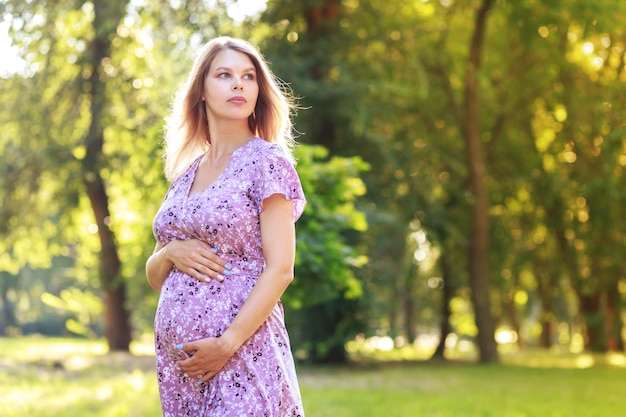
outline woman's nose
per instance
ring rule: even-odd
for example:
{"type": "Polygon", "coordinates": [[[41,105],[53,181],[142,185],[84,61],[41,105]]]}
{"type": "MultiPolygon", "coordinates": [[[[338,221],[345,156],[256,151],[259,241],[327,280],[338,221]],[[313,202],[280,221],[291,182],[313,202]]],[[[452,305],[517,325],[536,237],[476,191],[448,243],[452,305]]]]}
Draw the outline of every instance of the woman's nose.
{"type": "Polygon", "coordinates": [[[243,85],[240,78],[236,77],[234,78],[233,87],[232,85],[233,90],[241,90],[243,87],[243,85]]]}

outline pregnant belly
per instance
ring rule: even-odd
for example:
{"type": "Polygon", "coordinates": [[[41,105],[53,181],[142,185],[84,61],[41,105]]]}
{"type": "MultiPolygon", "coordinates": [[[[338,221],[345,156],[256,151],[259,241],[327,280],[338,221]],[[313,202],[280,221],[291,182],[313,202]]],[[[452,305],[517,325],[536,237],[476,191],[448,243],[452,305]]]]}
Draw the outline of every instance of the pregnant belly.
{"type": "Polygon", "coordinates": [[[169,348],[178,344],[208,337],[216,337],[221,335],[228,327],[249,295],[253,285],[250,279],[242,277],[231,277],[221,283],[217,281],[211,281],[207,283],[200,282],[177,270],[173,270],[162,287],[158,306],[155,317],[155,335],[157,343],[164,345],[169,348]]]}

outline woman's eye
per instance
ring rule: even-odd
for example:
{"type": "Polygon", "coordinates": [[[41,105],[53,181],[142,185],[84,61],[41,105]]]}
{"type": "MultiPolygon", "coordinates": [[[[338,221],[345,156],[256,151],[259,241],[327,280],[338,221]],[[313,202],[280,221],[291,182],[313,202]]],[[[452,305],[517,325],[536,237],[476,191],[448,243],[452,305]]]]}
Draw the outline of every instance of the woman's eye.
{"type": "Polygon", "coordinates": [[[249,80],[254,80],[255,78],[254,74],[247,74],[242,78],[249,80]]]}
{"type": "Polygon", "coordinates": [[[219,76],[217,77],[222,78],[227,78],[231,75],[227,73],[221,73],[217,75],[219,76]]]}

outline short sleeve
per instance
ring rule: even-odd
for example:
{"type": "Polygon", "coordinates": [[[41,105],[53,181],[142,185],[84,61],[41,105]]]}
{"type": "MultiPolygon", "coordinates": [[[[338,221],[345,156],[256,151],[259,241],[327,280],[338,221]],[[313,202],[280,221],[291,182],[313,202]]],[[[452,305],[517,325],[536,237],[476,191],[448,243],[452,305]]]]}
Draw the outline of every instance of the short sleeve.
{"type": "Polygon", "coordinates": [[[286,199],[291,200],[293,204],[293,216],[295,222],[302,214],[306,205],[306,201],[300,180],[296,170],[292,163],[286,158],[281,148],[277,145],[273,145],[265,150],[255,162],[256,168],[255,188],[253,192],[258,202],[259,214],[263,209],[263,200],[275,194],[280,194],[284,195],[286,199]]]}

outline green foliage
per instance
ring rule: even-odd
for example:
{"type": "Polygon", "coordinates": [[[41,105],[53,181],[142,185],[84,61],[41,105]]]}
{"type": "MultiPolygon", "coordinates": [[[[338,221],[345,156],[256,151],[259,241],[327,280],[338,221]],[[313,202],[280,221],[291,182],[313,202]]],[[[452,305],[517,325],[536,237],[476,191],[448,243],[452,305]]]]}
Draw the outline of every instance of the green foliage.
{"type": "MultiPolygon", "coordinates": [[[[620,190],[624,165],[619,165],[621,151],[614,152],[613,145],[624,146],[621,124],[612,119],[614,105],[623,101],[623,83],[616,68],[623,65],[613,58],[615,48],[621,50],[623,30],[616,17],[625,11],[621,4],[599,6],[598,2],[580,2],[566,15],[556,4],[544,3],[542,12],[527,4],[509,9],[501,17],[516,19],[514,27],[497,18],[495,31],[508,30],[512,35],[494,40],[492,48],[499,49],[509,45],[511,82],[503,83],[493,102],[515,105],[515,111],[500,110],[501,117],[509,121],[500,134],[502,139],[493,138],[491,148],[493,175],[511,180],[492,182],[496,206],[493,211],[495,247],[501,249],[492,256],[494,269],[502,271],[500,284],[513,294],[518,286],[530,290],[530,303],[539,302],[559,319],[565,321],[576,315],[576,306],[587,293],[592,299],[616,284],[623,271],[623,261],[609,261],[623,258],[622,245],[611,243],[612,238],[623,242],[625,226],[619,213],[609,208],[620,206],[624,197],[620,190]],[[535,275],[535,288],[527,286],[520,277],[530,271],[535,275]],[[511,91],[526,91],[512,101],[511,91]],[[588,19],[606,13],[604,19],[588,19]]],[[[608,321],[621,320],[607,311],[595,311],[588,316],[598,315],[608,321]]],[[[494,74],[502,68],[502,61],[494,60],[488,63],[490,72],[494,74]]],[[[587,319],[585,324],[594,335],[602,325],[587,319]]]]}
{"type": "Polygon", "coordinates": [[[99,323],[99,319],[103,312],[103,304],[101,299],[89,291],[82,291],[75,287],[62,290],[59,296],[46,292],[41,295],[41,299],[44,304],[58,310],[71,315],[66,322],[66,327],[71,333],[91,338],[96,338],[101,332],[96,332],[95,327],[99,323]]]}
{"type": "MultiPolygon", "coordinates": [[[[518,323],[540,305],[550,319],[539,324],[553,339],[555,331],[549,327],[576,321],[577,298],[588,292],[597,301],[603,291],[624,297],[623,285],[625,224],[619,208],[624,204],[625,141],[623,128],[624,58],[623,3],[585,0],[565,10],[559,1],[495,2],[488,20],[484,57],[479,77],[481,130],[487,159],[491,230],[489,256],[494,314],[502,323],[518,323]],[[511,302],[519,289],[530,295],[522,305],[511,302]],[[520,277],[529,272],[535,277],[533,287],[520,277]]],[[[396,335],[403,320],[424,322],[424,308],[406,314],[399,300],[404,277],[422,280],[420,269],[410,272],[404,262],[409,224],[417,219],[441,259],[447,259],[451,270],[444,280],[461,297],[467,297],[468,212],[472,202],[467,191],[466,152],[462,141],[464,80],[474,12],[480,2],[352,2],[271,1],[264,19],[273,30],[268,53],[278,73],[291,83],[306,109],[296,120],[308,143],[332,143],[331,154],[359,155],[373,167],[362,176],[369,192],[360,204],[368,216],[369,229],[358,244],[365,246],[369,264],[356,272],[364,288],[373,333],[381,329],[396,335]],[[334,21],[332,12],[334,5],[339,10],[334,21]],[[315,18],[322,19],[323,24],[315,27],[315,18]]],[[[431,305],[438,291],[415,291],[421,306],[431,305]]],[[[621,329],[619,315],[610,318],[621,329]]],[[[427,273],[438,276],[436,267],[427,273]]]]}
{"type": "Polygon", "coordinates": [[[364,214],[356,209],[355,204],[357,198],[365,194],[365,187],[359,175],[369,167],[358,157],[347,158],[337,157],[328,158],[328,150],[318,146],[302,145],[297,149],[298,170],[307,200],[307,207],[298,225],[297,267],[296,278],[290,287],[286,303],[295,310],[336,299],[339,293],[344,294],[345,298],[352,299],[361,296],[361,287],[354,275],[354,269],[362,266],[367,260],[350,246],[344,234],[352,231],[362,233],[366,231],[367,226],[364,214]]]}
{"type": "Polygon", "coordinates": [[[300,352],[301,358],[316,362],[334,360],[343,357],[343,346],[347,340],[359,331],[360,327],[353,314],[363,288],[353,272],[367,261],[365,257],[349,244],[348,235],[352,233],[364,233],[367,228],[364,214],[358,211],[355,205],[357,198],[365,194],[365,188],[359,176],[369,166],[358,157],[344,158],[335,156],[328,159],[328,150],[319,146],[302,145],[297,148],[298,170],[307,200],[307,207],[301,219],[297,224],[297,246],[295,278],[282,300],[288,308],[287,319],[291,332],[293,348],[300,352]]]}

